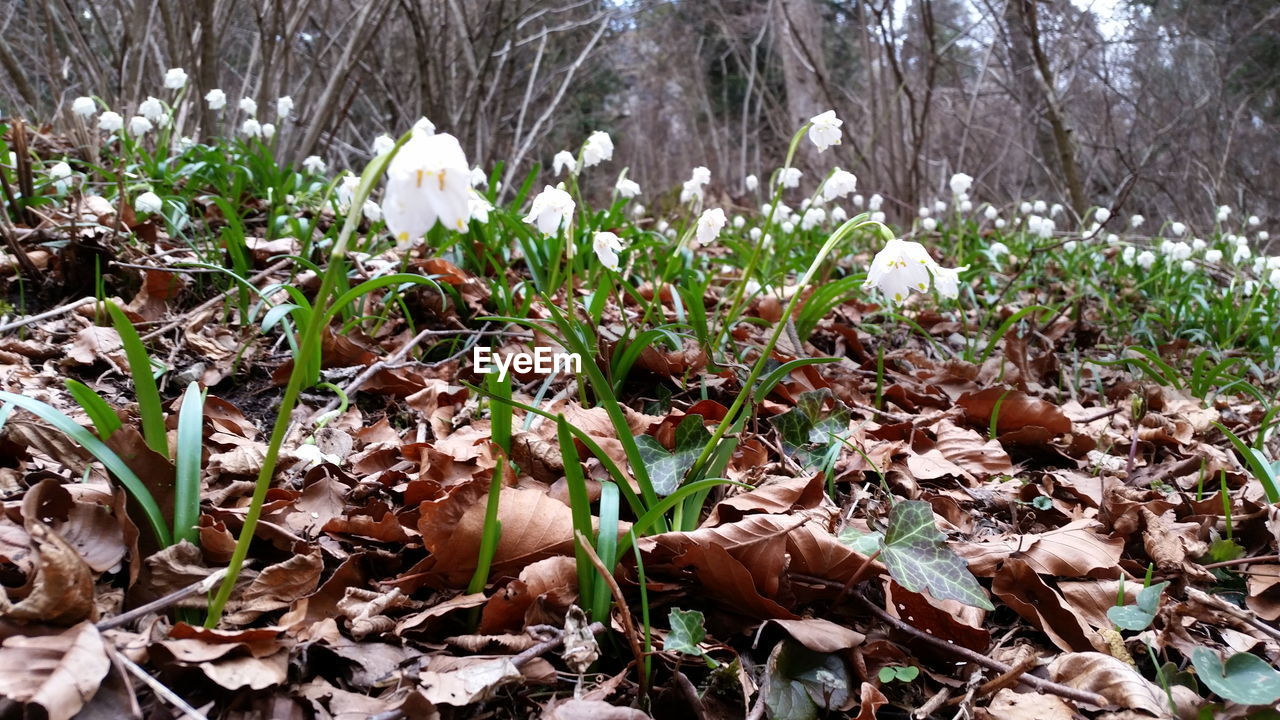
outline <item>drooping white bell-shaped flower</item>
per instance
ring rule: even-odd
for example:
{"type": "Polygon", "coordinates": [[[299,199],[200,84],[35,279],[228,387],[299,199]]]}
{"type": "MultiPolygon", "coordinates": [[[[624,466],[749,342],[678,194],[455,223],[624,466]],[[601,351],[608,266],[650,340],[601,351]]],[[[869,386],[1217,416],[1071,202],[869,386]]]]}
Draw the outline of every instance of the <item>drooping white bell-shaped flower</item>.
{"type": "Polygon", "coordinates": [[[576,206],[572,196],[561,187],[545,186],[543,191],[538,194],[534,199],[529,212],[523,220],[527,223],[535,226],[542,235],[553,235],[562,227],[567,226],[571,219],[576,206]]]}
{"type": "Polygon", "coordinates": [[[637,182],[625,177],[620,177],[615,184],[615,190],[620,197],[625,198],[633,198],[641,193],[641,187],[637,182]]]}
{"type": "Polygon", "coordinates": [[[159,213],[163,207],[163,202],[161,198],[153,192],[147,190],[136,197],[133,204],[135,211],[145,214],[152,214],[159,213]]]}
{"type": "Polygon", "coordinates": [[[842,123],[833,110],[828,110],[810,119],[810,126],[807,134],[811,142],[822,152],[830,147],[841,143],[842,135],[841,127],[842,123]]]}
{"type": "Polygon", "coordinates": [[[99,118],[98,125],[99,129],[109,132],[115,132],[121,130],[124,125],[123,117],[119,114],[113,111],[105,111],[99,118]]]}
{"type": "Polygon", "coordinates": [[[611,270],[617,272],[620,268],[618,253],[624,249],[620,239],[615,233],[607,231],[599,231],[593,235],[593,249],[602,265],[611,270]]]}
{"type": "Polygon", "coordinates": [[[215,88],[206,93],[204,98],[209,109],[215,111],[223,109],[227,102],[227,96],[223,90],[215,88]]]}
{"type": "Polygon", "coordinates": [[[723,209],[713,208],[704,211],[697,221],[695,234],[698,242],[702,245],[706,245],[714,241],[728,222],[723,209]]]}
{"type": "Polygon", "coordinates": [[[949,179],[949,186],[953,194],[958,196],[967,194],[973,183],[973,177],[965,173],[956,173],[949,179]]]}
{"type": "Polygon", "coordinates": [[[279,119],[285,119],[289,117],[294,107],[294,100],[289,96],[282,96],[277,99],[276,104],[277,115],[279,119]]]}
{"type": "Polygon", "coordinates": [[[873,259],[864,286],[877,288],[895,303],[902,303],[912,290],[925,293],[932,283],[943,297],[954,298],[958,296],[958,272],[967,268],[950,269],[939,266],[920,243],[893,238],[873,259]]]}
{"type": "Polygon", "coordinates": [[[158,123],[163,116],[165,111],[163,103],[158,99],[149,95],[138,107],[139,114],[153,123],[158,123]]]}
{"type": "Polygon", "coordinates": [[[447,133],[431,134],[415,127],[413,133],[388,164],[386,187],[382,208],[387,227],[402,245],[419,239],[438,222],[450,230],[464,231],[471,216],[470,166],[457,138],[447,133]]]}
{"type": "Polygon", "coordinates": [[[856,191],[857,179],[851,172],[836,168],[823,186],[822,197],[828,201],[844,197],[856,191]]]}
{"type": "Polygon", "coordinates": [[[561,150],[554,155],[553,160],[553,171],[556,176],[560,176],[567,168],[571,173],[576,171],[577,160],[574,155],[567,150],[561,150]]]}
{"type": "Polygon", "coordinates": [[[588,137],[583,146],[582,151],[584,167],[592,167],[602,162],[611,160],[614,148],[611,137],[605,131],[595,131],[588,137]]]}
{"type": "Polygon", "coordinates": [[[176,90],[182,89],[186,84],[188,80],[188,75],[183,68],[171,68],[167,70],[164,79],[164,85],[167,89],[176,90]]]}
{"type": "Polygon", "coordinates": [[[153,130],[153,123],[147,118],[139,115],[135,116],[130,119],[128,128],[129,134],[140,137],[153,130]]]}
{"type": "Polygon", "coordinates": [[[93,116],[97,112],[97,108],[96,104],[92,98],[87,96],[82,96],[75,99],[72,105],[72,110],[76,115],[86,118],[93,116]]]}
{"type": "Polygon", "coordinates": [[[304,169],[314,174],[322,174],[326,171],[327,166],[324,160],[318,156],[314,155],[309,155],[302,162],[304,169]]]}
{"type": "Polygon", "coordinates": [[[246,97],[239,100],[239,109],[248,115],[252,116],[256,116],[258,108],[257,102],[251,98],[246,97]]]}

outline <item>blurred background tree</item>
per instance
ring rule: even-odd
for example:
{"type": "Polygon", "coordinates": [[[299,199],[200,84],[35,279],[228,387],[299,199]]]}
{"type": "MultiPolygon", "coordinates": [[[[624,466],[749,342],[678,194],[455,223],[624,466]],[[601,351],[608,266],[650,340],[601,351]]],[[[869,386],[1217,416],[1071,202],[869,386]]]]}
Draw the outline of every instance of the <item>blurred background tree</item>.
{"type": "Polygon", "coordinates": [[[221,116],[201,108],[179,118],[181,132],[199,137],[235,132],[239,97],[253,97],[264,110],[280,95],[292,95],[298,108],[277,136],[282,160],[320,154],[332,164],[358,166],[378,133],[402,133],[421,115],[460,137],[471,159],[487,168],[502,162],[507,188],[560,149],[573,149],[595,128],[611,132],[618,148],[613,167],[642,182],[647,203],[674,203],[675,189],[696,164],[712,168],[715,201],[748,203],[743,178],[750,173],[765,178],[780,163],[793,128],[813,114],[833,108],[845,122],[846,141],[820,157],[807,146],[798,161],[811,181],[834,164],[857,173],[862,190],[883,194],[891,217],[905,217],[931,198],[945,198],[949,174],[964,171],[976,177],[975,198],[997,204],[1038,197],[1081,213],[1094,204],[1208,227],[1219,203],[1268,219],[1280,216],[1280,185],[1271,180],[1280,162],[1280,4],[1271,0],[713,0],[48,0],[0,0],[2,111],[65,129],[74,97],[94,94],[126,114],[159,89],[167,67],[184,67],[191,75],[191,94],[221,87],[232,100],[221,116]]]}

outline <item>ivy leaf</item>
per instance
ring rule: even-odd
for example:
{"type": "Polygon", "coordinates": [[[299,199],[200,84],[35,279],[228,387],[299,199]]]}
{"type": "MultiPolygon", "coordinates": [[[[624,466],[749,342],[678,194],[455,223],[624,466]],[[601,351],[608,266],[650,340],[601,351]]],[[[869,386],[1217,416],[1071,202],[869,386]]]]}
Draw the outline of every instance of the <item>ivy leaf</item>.
{"type": "Polygon", "coordinates": [[[797,399],[795,408],[769,420],[777,428],[782,438],[784,451],[793,456],[805,467],[821,467],[832,446],[839,443],[832,436],[842,436],[847,433],[851,410],[838,400],[834,400],[829,388],[802,393],[797,399]],[[831,410],[824,409],[830,398],[835,406],[831,410]]]}
{"type": "Polygon", "coordinates": [[[677,652],[690,655],[701,656],[705,653],[699,646],[706,636],[703,613],[695,610],[685,611],[674,607],[669,614],[669,622],[671,630],[664,643],[664,649],[671,652],[677,652]]]}
{"type": "Polygon", "coordinates": [[[1152,622],[1158,610],[1160,596],[1163,590],[1170,582],[1165,581],[1143,588],[1138,594],[1136,605],[1115,606],[1107,609],[1107,616],[1116,626],[1126,630],[1135,631],[1145,630],[1152,622]]]}
{"type": "Polygon", "coordinates": [[[676,428],[674,450],[669,451],[650,435],[640,435],[635,438],[642,459],[655,492],[660,497],[668,496],[675,491],[711,437],[705,426],[701,415],[687,415],[676,428]]]}
{"type": "Polygon", "coordinates": [[[838,537],[839,541],[866,556],[871,556],[882,548],[883,534],[879,532],[863,532],[851,527],[845,529],[838,537]]]}
{"type": "Polygon", "coordinates": [[[892,577],[906,589],[915,592],[925,589],[936,599],[949,599],[989,610],[995,609],[963,560],[944,544],[945,536],[936,527],[931,506],[925,501],[899,501],[892,508],[883,541],[882,558],[892,577]]]}
{"type": "Polygon", "coordinates": [[[1217,653],[1206,647],[1198,647],[1192,650],[1191,658],[1198,676],[1210,690],[1226,700],[1247,705],[1268,705],[1280,700],[1280,673],[1259,657],[1248,653],[1239,653],[1232,656],[1224,664],[1217,653]]]}
{"type": "Polygon", "coordinates": [[[766,672],[766,709],[771,720],[814,720],[818,708],[835,709],[844,705],[849,699],[850,676],[843,660],[838,655],[813,652],[788,639],[776,645],[768,660],[766,672]]]}

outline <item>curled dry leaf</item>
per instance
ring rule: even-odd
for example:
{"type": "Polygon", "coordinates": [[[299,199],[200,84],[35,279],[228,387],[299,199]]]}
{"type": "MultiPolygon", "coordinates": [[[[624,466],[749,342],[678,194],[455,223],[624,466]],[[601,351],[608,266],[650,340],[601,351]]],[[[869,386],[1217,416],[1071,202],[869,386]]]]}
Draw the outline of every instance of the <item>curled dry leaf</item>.
{"type": "Polygon", "coordinates": [[[1114,571],[1118,566],[1125,542],[1121,538],[1101,536],[1093,529],[1099,526],[1095,521],[1082,519],[1043,533],[1016,535],[985,542],[951,542],[952,549],[969,563],[969,569],[978,576],[989,577],[994,574],[1002,561],[1010,557],[1019,557],[1040,574],[1062,577],[1086,577],[1095,572],[1114,571]]]}
{"type": "Polygon", "coordinates": [[[1015,557],[1006,560],[995,577],[991,591],[1024,618],[1040,629],[1063,651],[1096,649],[1090,630],[1053,588],[1049,587],[1027,563],[1015,557]]]}
{"type": "Polygon", "coordinates": [[[1098,652],[1068,652],[1057,657],[1048,665],[1048,672],[1051,680],[1066,686],[1099,694],[1119,707],[1145,712],[1155,717],[1170,717],[1168,699],[1161,688],[1146,679],[1133,668],[1117,658],[1098,652]]]}
{"type": "Polygon", "coordinates": [[[424,695],[431,703],[461,707],[492,698],[498,689],[508,684],[521,681],[524,677],[520,669],[507,657],[489,657],[478,656],[467,658],[437,658],[449,661],[450,668],[443,670],[434,669],[435,663],[428,665],[428,669],[420,673],[419,680],[424,695]]]}
{"type": "Polygon", "coordinates": [[[282,562],[263,569],[235,599],[225,620],[228,624],[239,625],[250,623],[262,614],[287,607],[296,600],[313,592],[319,584],[323,561],[318,547],[313,547],[310,553],[294,556],[282,562]]]}
{"type": "Polygon", "coordinates": [[[40,706],[50,720],[67,720],[76,715],[98,690],[111,665],[102,639],[93,623],[81,622],[57,634],[7,637],[0,646],[0,696],[16,703],[40,706]]]}
{"type": "Polygon", "coordinates": [[[1031,692],[1024,693],[1002,688],[992,699],[988,706],[977,710],[977,720],[1073,720],[1077,716],[1071,706],[1057,696],[1031,692]]]}
{"type": "Polygon", "coordinates": [[[542,720],[649,720],[650,716],[639,710],[632,708],[618,707],[599,700],[568,699],[559,701],[554,701],[546,706],[542,720]]]}
{"type": "Polygon", "coordinates": [[[79,553],[69,544],[38,519],[28,518],[25,523],[27,531],[36,547],[36,573],[30,594],[15,604],[0,587],[0,617],[27,622],[43,622],[61,625],[73,625],[85,619],[96,619],[93,589],[93,579],[90,569],[79,553]]]}

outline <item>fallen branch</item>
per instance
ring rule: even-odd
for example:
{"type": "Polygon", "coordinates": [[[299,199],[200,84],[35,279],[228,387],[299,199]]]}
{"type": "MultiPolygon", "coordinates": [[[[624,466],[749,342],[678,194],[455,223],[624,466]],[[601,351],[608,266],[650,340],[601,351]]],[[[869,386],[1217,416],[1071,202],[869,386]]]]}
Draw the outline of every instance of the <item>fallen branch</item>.
{"type": "Polygon", "coordinates": [[[209,720],[206,716],[199,712],[174,692],[151,675],[143,668],[115,649],[109,647],[109,651],[130,673],[149,687],[160,697],[181,711],[185,717],[195,720],[209,720]]]}
{"type": "Polygon", "coordinates": [[[206,577],[186,587],[173,592],[158,599],[97,623],[96,627],[100,631],[123,626],[149,613],[164,609],[190,596],[202,593],[207,594],[222,577],[227,573],[227,568],[221,568],[206,577]]]}
{"type": "MultiPolygon", "coordinates": [[[[141,336],[141,340],[146,342],[186,323],[189,316],[196,315],[219,304],[228,296],[234,292],[241,286],[237,285],[217,295],[159,328],[141,336]]],[[[272,265],[248,279],[248,284],[254,284],[285,268],[294,261],[290,260],[283,260],[272,265]]]]}
{"type": "Polygon", "coordinates": [[[38,314],[29,316],[0,326],[0,333],[5,333],[39,321],[68,313],[82,306],[96,302],[95,298],[87,297],[38,314]]]}

